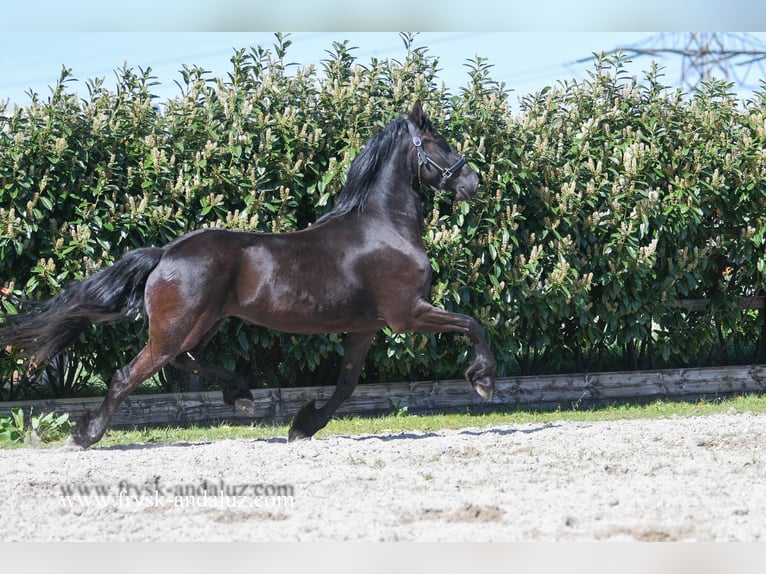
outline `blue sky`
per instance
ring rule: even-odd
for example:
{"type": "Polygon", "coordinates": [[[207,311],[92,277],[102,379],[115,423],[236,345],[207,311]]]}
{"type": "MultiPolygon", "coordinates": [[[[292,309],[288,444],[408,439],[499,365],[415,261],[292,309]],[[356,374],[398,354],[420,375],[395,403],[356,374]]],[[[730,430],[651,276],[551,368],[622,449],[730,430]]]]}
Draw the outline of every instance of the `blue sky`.
{"type": "Polygon", "coordinates": [[[3,3],[0,9],[0,31],[200,31],[293,30],[307,31],[330,30],[386,31],[397,30],[554,31],[739,30],[765,29],[766,4],[750,0],[643,0],[639,2],[617,2],[611,0],[435,0],[136,0],[117,2],[105,0],[38,0],[31,2],[12,0],[3,3]]]}
{"type": "MultiPolygon", "coordinates": [[[[13,1],[0,6],[0,100],[23,105],[30,100],[24,93],[30,89],[45,97],[65,64],[81,82],[71,84],[71,89],[85,93],[86,78],[104,77],[109,87],[117,67],[151,67],[160,84],[154,90],[161,99],[175,95],[182,64],[203,66],[217,76],[225,76],[233,49],[257,45],[272,46],[274,30],[293,31],[287,59],[303,64],[318,63],[335,41],[348,40],[359,62],[365,64],[372,57],[401,59],[406,52],[396,30],[426,30],[416,40],[440,60],[440,79],[454,92],[467,81],[466,60],[480,55],[493,64],[492,75],[519,97],[561,80],[581,78],[593,65],[576,61],[596,53],[645,42],[659,31],[688,30],[741,30],[766,29],[766,4],[743,0],[646,0],[631,3],[608,0],[523,0],[243,0],[133,0],[124,3],[99,0],[37,0],[33,3],[13,1]]],[[[679,59],[664,59],[667,84],[680,81],[679,59]]],[[[639,75],[650,66],[650,58],[637,58],[631,71],[639,75]]],[[[750,85],[758,85],[759,68],[747,72],[750,85]]],[[[751,37],[766,45],[766,33],[753,33],[751,37]]]]}
{"type": "MultiPolygon", "coordinates": [[[[231,68],[230,59],[234,49],[258,45],[270,47],[276,42],[273,32],[88,32],[78,31],[28,32],[8,31],[0,35],[0,99],[23,105],[30,101],[25,92],[31,89],[45,98],[50,94],[48,86],[57,81],[62,65],[71,68],[78,81],[69,85],[72,90],[86,93],[85,78],[105,77],[108,86],[114,77],[114,70],[126,64],[130,67],[151,67],[160,84],[154,89],[161,101],[179,93],[173,80],[180,80],[179,70],[183,64],[200,66],[223,78],[231,68]]],[[[512,98],[530,93],[561,80],[583,77],[593,64],[577,62],[598,52],[645,43],[652,39],[670,44],[677,39],[651,32],[511,32],[423,32],[416,37],[416,44],[428,47],[430,54],[438,58],[441,69],[439,77],[451,91],[456,92],[468,79],[466,63],[477,56],[485,57],[493,65],[491,76],[513,90],[512,98]]],[[[301,64],[318,64],[335,42],[347,40],[359,62],[365,64],[373,57],[402,59],[407,51],[397,32],[294,32],[289,36],[293,43],[287,51],[287,60],[301,64]]],[[[666,69],[667,84],[677,84],[680,79],[680,60],[675,57],[659,61],[666,69]]],[[[651,58],[635,58],[632,72],[639,75],[650,66],[651,58]]],[[[749,84],[757,86],[762,70],[753,67],[746,75],[749,84]]],[[[754,33],[747,38],[766,47],[766,34],[754,33]]]]}

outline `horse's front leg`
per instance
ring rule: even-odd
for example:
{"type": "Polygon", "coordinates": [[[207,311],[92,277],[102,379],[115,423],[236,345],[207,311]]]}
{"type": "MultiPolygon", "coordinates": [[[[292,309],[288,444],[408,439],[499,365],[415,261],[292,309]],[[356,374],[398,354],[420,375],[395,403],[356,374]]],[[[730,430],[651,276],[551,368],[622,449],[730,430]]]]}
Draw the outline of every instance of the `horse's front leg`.
{"type": "Polygon", "coordinates": [[[289,441],[311,437],[328,423],[334,413],[346,399],[351,396],[357,384],[365,358],[370,347],[376,331],[360,333],[350,333],[346,335],[344,342],[344,354],[341,366],[341,372],[334,392],[330,399],[320,408],[316,408],[315,399],[306,404],[298,413],[293,420],[288,436],[289,441]]]}
{"type": "Polygon", "coordinates": [[[420,332],[457,332],[466,334],[474,346],[475,356],[465,373],[467,380],[481,397],[487,401],[491,400],[495,387],[496,361],[486,341],[482,327],[474,318],[467,315],[449,312],[435,307],[421,299],[417,302],[403,331],[420,332]]]}

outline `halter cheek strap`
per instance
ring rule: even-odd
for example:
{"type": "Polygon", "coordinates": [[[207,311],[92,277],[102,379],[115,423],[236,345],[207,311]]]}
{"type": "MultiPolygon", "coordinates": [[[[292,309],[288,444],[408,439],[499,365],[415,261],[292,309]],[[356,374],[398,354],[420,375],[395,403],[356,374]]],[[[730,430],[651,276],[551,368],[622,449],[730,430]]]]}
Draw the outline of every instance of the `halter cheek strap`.
{"type": "Polygon", "coordinates": [[[423,147],[422,140],[418,135],[412,123],[408,119],[407,123],[408,129],[412,138],[413,145],[415,146],[418,156],[418,180],[420,183],[420,171],[422,166],[430,164],[437,168],[441,172],[442,177],[438,186],[440,192],[452,176],[459,172],[462,167],[467,163],[464,157],[461,156],[457,162],[448,168],[443,168],[428,156],[423,147]]]}

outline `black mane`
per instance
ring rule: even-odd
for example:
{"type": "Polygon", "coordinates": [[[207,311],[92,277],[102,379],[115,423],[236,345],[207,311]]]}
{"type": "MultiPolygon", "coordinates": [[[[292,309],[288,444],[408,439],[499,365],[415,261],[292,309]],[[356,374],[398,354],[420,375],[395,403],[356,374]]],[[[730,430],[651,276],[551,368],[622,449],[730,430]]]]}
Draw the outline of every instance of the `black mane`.
{"type": "Polygon", "coordinates": [[[346,182],[333,209],[318,219],[317,224],[327,220],[345,215],[356,209],[362,211],[375,181],[379,174],[381,168],[390,157],[403,132],[407,132],[406,119],[401,118],[389,124],[378,134],[370,138],[352,162],[348,172],[346,182]]]}

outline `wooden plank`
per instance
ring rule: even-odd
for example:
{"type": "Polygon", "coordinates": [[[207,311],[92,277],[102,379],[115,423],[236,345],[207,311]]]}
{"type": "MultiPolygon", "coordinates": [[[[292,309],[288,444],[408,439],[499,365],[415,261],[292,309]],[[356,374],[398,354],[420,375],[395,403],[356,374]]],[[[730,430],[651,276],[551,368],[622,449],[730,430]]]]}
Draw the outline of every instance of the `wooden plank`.
{"type": "Polygon", "coordinates": [[[762,366],[736,367],[614,373],[596,373],[566,377],[552,377],[547,380],[538,378],[532,385],[520,379],[516,389],[512,394],[511,401],[521,407],[533,403],[565,406],[567,402],[580,402],[590,404],[597,404],[615,401],[648,400],[734,394],[739,393],[766,393],[764,378],[766,371],[762,366]]]}
{"type": "MultiPolygon", "coordinates": [[[[566,408],[632,401],[642,402],[660,399],[676,399],[731,395],[739,393],[766,393],[766,365],[626,372],[571,374],[529,377],[510,377],[498,379],[495,394],[491,403],[485,403],[464,380],[359,385],[352,397],[338,410],[338,416],[383,414],[404,406],[412,413],[464,410],[484,411],[501,408],[566,408]]],[[[130,396],[119,408],[112,421],[112,428],[126,428],[148,426],[173,426],[195,424],[266,422],[276,423],[289,421],[307,401],[315,400],[320,404],[329,398],[334,390],[334,386],[273,389],[253,389],[254,403],[254,416],[249,416],[222,402],[220,392],[205,392],[130,396]]],[[[32,409],[35,413],[68,412],[73,421],[87,410],[97,410],[102,398],[12,402],[0,403],[0,415],[8,414],[14,408],[32,409]]]]}

